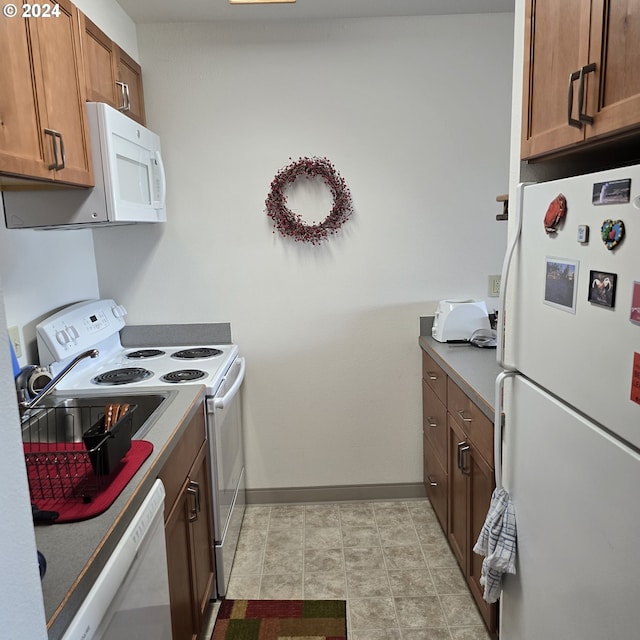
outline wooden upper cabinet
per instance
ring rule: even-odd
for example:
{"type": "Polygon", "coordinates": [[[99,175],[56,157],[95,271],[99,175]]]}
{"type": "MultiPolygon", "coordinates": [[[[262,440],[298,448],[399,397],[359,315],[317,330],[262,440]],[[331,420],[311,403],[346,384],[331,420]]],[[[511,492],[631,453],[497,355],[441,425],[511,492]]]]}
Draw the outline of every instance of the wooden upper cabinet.
{"type": "MultiPolygon", "coordinates": [[[[565,147],[580,141],[584,138],[584,131],[568,125],[569,76],[588,62],[589,27],[589,0],[528,0],[525,25],[525,41],[523,91],[522,145],[521,152],[523,158],[533,157],[554,149],[565,147]]],[[[574,82],[572,86],[576,96],[578,82],[574,82]]]]}
{"type": "Polygon", "coordinates": [[[118,79],[120,91],[120,96],[124,98],[123,108],[121,110],[142,125],[146,125],[142,78],[142,70],[139,64],[124,51],[117,47],[118,79]]]}
{"type": "Polygon", "coordinates": [[[115,85],[117,78],[117,69],[113,63],[116,46],[111,39],[81,12],[80,16],[81,24],[83,58],[86,81],[86,96],[89,101],[106,103],[116,108],[118,106],[115,100],[115,85]]]}
{"type": "Polygon", "coordinates": [[[106,103],[126,114],[141,124],[145,125],[145,118],[142,82],[142,73],[140,65],[127,54],[88,18],[81,13],[81,23],[82,41],[87,100],[106,103]]]}
{"type": "MultiPolygon", "coordinates": [[[[0,92],[0,173],[82,186],[93,186],[93,180],[86,118],[84,78],[79,35],[79,18],[77,8],[68,0],[59,0],[59,16],[32,18],[0,19],[0,84],[9,90],[0,92]]],[[[2,179],[3,184],[11,184],[10,180],[2,179]]]]}
{"type": "Polygon", "coordinates": [[[521,155],[523,159],[535,158],[563,151],[574,151],[577,145],[610,138],[640,127],[640,75],[637,70],[640,57],[640,0],[531,0],[527,0],[525,30],[522,142],[521,155]]]}
{"type": "Polygon", "coordinates": [[[45,143],[43,131],[46,114],[44,107],[39,105],[31,57],[29,24],[27,20],[2,18],[0,22],[0,86],[12,89],[0,91],[0,171],[13,174],[44,178],[53,180],[53,171],[48,169],[48,157],[45,153],[45,143]]]}
{"type": "Polygon", "coordinates": [[[592,16],[591,37],[592,49],[589,62],[595,63],[595,71],[589,79],[587,115],[593,118],[593,123],[585,127],[586,136],[594,137],[638,127],[640,123],[640,0],[592,0],[592,16]]]}

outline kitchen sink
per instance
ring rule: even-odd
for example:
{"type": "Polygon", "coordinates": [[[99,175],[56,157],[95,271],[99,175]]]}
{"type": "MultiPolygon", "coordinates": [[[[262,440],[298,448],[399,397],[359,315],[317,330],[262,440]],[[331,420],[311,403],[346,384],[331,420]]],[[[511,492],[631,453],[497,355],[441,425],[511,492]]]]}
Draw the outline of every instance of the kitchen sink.
{"type": "Polygon", "coordinates": [[[99,421],[105,413],[105,407],[109,404],[128,404],[133,408],[130,415],[132,439],[142,439],[150,429],[164,410],[163,404],[173,392],[166,393],[105,395],[93,396],[70,396],[62,398],[54,396],[45,399],[41,404],[22,424],[23,442],[40,443],[65,443],[82,442],[84,433],[99,421]]]}

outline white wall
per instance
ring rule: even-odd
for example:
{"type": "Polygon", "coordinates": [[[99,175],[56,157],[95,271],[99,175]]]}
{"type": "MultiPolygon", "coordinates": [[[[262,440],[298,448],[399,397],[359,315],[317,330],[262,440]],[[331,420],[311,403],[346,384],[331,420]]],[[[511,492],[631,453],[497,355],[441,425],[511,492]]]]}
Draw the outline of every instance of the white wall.
{"type": "MultiPolygon", "coordinates": [[[[249,365],[245,396],[248,483],[251,488],[418,482],[422,479],[420,373],[418,316],[433,313],[435,300],[452,295],[485,298],[488,274],[499,273],[507,226],[495,221],[496,195],[507,191],[509,172],[509,134],[513,14],[348,20],[285,23],[141,25],[138,30],[149,126],[161,133],[169,181],[168,222],[164,228],[109,229],[94,232],[101,294],[115,297],[129,307],[129,322],[177,322],[228,321],[249,365]],[[320,247],[297,244],[273,234],[263,205],[275,172],[303,154],[329,157],[351,188],[356,213],[339,234],[320,247]]],[[[322,218],[322,210],[307,197],[301,210],[307,220],[322,218]]]]}
{"type": "MultiPolygon", "coordinates": [[[[18,326],[20,331],[23,354],[19,359],[20,366],[37,362],[37,351],[35,341],[35,325],[54,310],[77,301],[99,296],[92,234],[90,230],[66,231],[7,230],[3,223],[0,227],[0,277],[4,282],[7,326],[18,326]]],[[[0,197],[0,216],[4,221],[4,214],[0,197]]]]}

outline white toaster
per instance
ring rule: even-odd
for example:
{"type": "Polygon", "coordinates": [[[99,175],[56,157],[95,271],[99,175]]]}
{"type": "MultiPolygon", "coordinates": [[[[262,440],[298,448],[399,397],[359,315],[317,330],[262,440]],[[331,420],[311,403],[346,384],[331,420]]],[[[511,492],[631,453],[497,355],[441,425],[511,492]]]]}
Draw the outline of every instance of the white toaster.
{"type": "Polygon", "coordinates": [[[442,300],[438,304],[432,327],[432,337],[439,342],[461,342],[468,341],[473,333],[479,329],[491,329],[485,301],[463,300],[442,300]]]}

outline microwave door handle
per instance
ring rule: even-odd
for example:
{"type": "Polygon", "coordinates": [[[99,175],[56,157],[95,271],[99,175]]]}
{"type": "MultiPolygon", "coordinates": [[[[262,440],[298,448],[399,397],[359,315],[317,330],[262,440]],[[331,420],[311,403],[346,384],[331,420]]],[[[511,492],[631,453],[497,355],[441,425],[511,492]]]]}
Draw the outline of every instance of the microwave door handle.
{"type": "Polygon", "coordinates": [[[159,202],[153,204],[158,208],[165,208],[166,192],[166,176],[161,154],[160,151],[155,151],[155,158],[159,167],[160,171],[161,187],[160,198],[159,202]]]}
{"type": "Polygon", "coordinates": [[[218,409],[221,410],[225,408],[235,396],[239,389],[245,377],[245,360],[242,356],[238,358],[240,366],[238,374],[233,384],[224,396],[214,399],[214,409],[218,409]]]}

